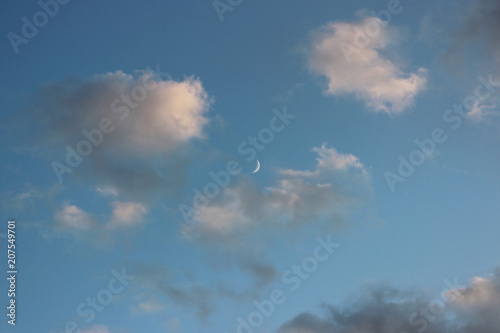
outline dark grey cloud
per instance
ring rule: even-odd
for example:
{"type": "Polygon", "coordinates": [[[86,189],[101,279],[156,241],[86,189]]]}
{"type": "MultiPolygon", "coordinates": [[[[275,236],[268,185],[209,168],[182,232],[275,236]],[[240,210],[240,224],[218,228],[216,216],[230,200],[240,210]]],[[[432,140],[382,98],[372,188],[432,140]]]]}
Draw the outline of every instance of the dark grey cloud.
{"type": "Polygon", "coordinates": [[[500,0],[476,0],[468,3],[469,8],[463,15],[460,23],[454,32],[452,39],[452,46],[446,55],[448,59],[460,59],[466,52],[470,52],[475,55],[481,55],[485,63],[490,64],[492,59],[496,65],[500,64],[500,0]]]}
{"type": "Polygon", "coordinates": [[[284,324],[277,332],[282,333],[418,333],[489,333],[500,332],[500,271],[498,270],[488,278],[475,277],[469,287],[453,287],[445,289],[440,295],[434,298],[417,291],[404,291],[385,286],[380,286],[372,288],[360,298],[352,303],[342,307],[327,305],[323,306],[324,316],[308,313],[302,313],[284,324]]]}
{"type": "Polygon", "coordinates": [[[465,26],[461,32],[461,37],[465,40],[469,40],[478,39],[483,41],[489,47],[496,50],[500,47],[500,1],[496,0],[477,0],[472,3],[471,9],[469,14],[466,18],[465,26]]]}

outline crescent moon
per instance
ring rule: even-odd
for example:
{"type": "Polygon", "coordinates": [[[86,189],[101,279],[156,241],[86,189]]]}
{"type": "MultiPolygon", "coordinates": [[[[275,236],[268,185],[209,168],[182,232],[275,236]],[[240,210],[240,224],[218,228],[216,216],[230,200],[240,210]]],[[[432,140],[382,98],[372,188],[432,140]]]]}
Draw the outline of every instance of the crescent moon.
{"type": "Polygon", "coordinates": [[[258,159],[257,161],[257,165],[254,171],[251,172],[254,173],[255,173],[259,171],[260,169],[260,163],[258,159]]]}

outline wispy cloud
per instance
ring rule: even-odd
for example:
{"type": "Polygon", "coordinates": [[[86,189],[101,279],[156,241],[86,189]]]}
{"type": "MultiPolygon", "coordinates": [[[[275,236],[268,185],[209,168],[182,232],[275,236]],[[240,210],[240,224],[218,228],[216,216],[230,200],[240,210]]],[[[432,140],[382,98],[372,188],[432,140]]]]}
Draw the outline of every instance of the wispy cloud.
{"type": "Polygon", "coordinates": [[[302,225],[320,221],[329,224],[337,224],[348,215],[348,207],[358,201],[360,195],[365,196],[370,190],[370,175],[358,158],[350,154],[343,154],[325,144],[312,150],[319,155],[316,168],[312,170],[303,170],[283,169],[279,171],[280,177],[277,184],[260,189],[254,186],[249,180],[241,179],[236,186],[225,188],[220,197],[212,203],[202,207],[196,211],[193,223],[187,224],[184,228],[184,233],[187,237],[203,240],[214,238],[219,240],[243,236],[250,232],[257,232],[265,229],[269,231],[302,225]]]}
{"type": "Polygon", "coordinates": [[[245,176],[240,177],[234,185],[223,189],[222,193],[208,204],[197,209],[191,222],[185,224],[182,231],[186,238],[197,244],[210,250],[225,258],[226,265],[237,267],[252,276],[255,288],[265,286],[275,278],[276,271],[267,254],[270,246],[278,241],[288,241],[296,238],[302,228],[312,232],[328,229],[342,230],[350,225],[351,213],[366,204],[371,196],[371,178],[367,169],[358,158],[351,154],[343,154],[325,143],[311,150],[318,155],[316,167],[312,170],[279,169],[275,184],[259,188],[245,176]]]}
{"type": "Polygon", "coordinates": [[[110,331],[107,326],[103,325],[95,325],[88,329],[82,330],[82,333],[110,333],[110,331]]]}
{"type": "Polygon", "coordinates": [[[130,308],[131,312],[137,314],[150,314],[159,311],[163,308],[165,303],[193,310],[198,317],[205,320],[215,309],[215,290],[209,288],[198,283],[192,283],[184,281],[184,283],[176,283],[174,280],[174,273],[163,264],[151,264],[147,265],[142,263],[136,265],[137,271],[135,274],[137,277],[137,283],[136,287],[141,293],[152,294],[156,295],[156,298],[148,298],[139,302],[138,304],[130,308]]]}
{"type": "Polygon", "coordinates": [[[118,195],[118,191],[114,188],[107,186],[102,187],[98,186],[96,187],[96,191],[100,194],[104,196],[115,197],[119,196],[118,195]]]}
{"type": "Polygon", "coordinates": [[[497,98],[493,98],[488,103],[481,101],[477,100],[471,107],[470,111],[467,113],[467,117],[471,120],[475,122],[489,122],[492,116],[498,115],[498,111],[500,104],[497,98]]]}
{"type": "Polygon", "coordinates": [[[146,299],[141,301],[136,305],[131,306],[130,309],[130,313],[135,316],[139,316],[151,314],[155,314],[160,312],[166,308],[165,304],[156,298],[154,297],[150,297],[146,299]]]}

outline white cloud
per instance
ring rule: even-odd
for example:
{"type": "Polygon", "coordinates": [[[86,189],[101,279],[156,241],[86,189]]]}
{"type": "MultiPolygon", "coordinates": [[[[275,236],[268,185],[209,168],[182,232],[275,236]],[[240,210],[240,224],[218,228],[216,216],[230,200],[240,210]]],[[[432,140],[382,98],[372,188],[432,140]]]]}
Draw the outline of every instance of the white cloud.
{"type": "Polygon", "coordinates": [[[224,194],[228,200],[224,206],[206,206],[199,210],[196,215],[196,220],[202,223],[203,227],[218,233],[225,233],[231,231],[238,226],[242,226],[247,224],[251,221],[247,217],[239,213],[242,203],[240,202],[239,191],[230,189],[224,194]]]}
{"type": "Polygon", "coordinates": [[[471,120],[475,122],[488,122],[492,116],[498,115],[497,109],[498,109],[497,97],[492,104],[486,104],[478,100],[472,105],[470,110],[467,114],[467,117],[471,120]]]}
{"type": "Polygon", "coordinates": [[[340,170],[344,171],[350,168],[359,169],[362,173],[366,173],[362,164],[357,157],[351,154],[344,154],[340,153],[334,148],[329,148],[327,144],[323,143],[321,147],[316,147],[311,150],[319,155],[317,159],[318,165],[314,172],[308,171],[298,171],[289,169],[285,169],[280,171],[283,175],[292,176],[303,176],[305,177],[318,176],[320,172],[336,170],[340,170]]]}
{"type": "MultiPolygon", "coordinates": [[[[477,323],[487,332],[491,332],[485,329],[489,328],[493,331],[497,331],[500,326],[500,317],[498,316],[500,309],[500,270],[498,270],[489,278],[475,277],[472,281],[470,286],[465,289],[454,291],[460,293],[461,297],[457,297],[456,301],[453,303],[454,309],[457,313],[458,317],[467,322],[473,323],[477,323]]],[[[477,332],[481,330],[470,330],[477,332]]]]}
{"type": "Polygon", "coordinates": [[[111,204],[113,205],[113,210],[111,220],[109,226],[113,228],[117,227],[132,226],[140,224],[143,222],[144,215],[149,211],[146,206],[140,203],[128,202],[123,202],[115,201],[111,204]]]}
{"type": "Polygon", "coordinates": [[[115,188],[107,186],[99,187],[100,186],[96,187],[96,191],[104,196],[114,197],[118,196],[119,193],[118,192],[115,188]]]}
{"type": "Polygon", "coordinates": [[[313,34],[313,43],[309,58],[309,66],[312,72],[326,77],[328,82],[327,93],[334,95],[353,94],[360,100],[364,101],[369,108],[391,114],[399,114],[413,105],[416,95],[426,87],[426,69],[420,68],[416,73],[405,73],[401,66],[384,56],[385,52],[389,50],[391,44],[395,44],[399,38],[397,31],[392,27],[383,27],[384,22],[377,18],[368,17],[361,21],[352,23],[338,22],[329,23],[313,34]],[[377,34],[376,26],[380,29],[377,34]]]}
{"type": "Polygon", "coordinates": [[[106,246],[111,246],[115,238],[123,235],[117,231],[126,231],[143,223],[144,218],[148,211],[148,209],[144,204],[132,202],[125,202],[115,201],[111,203],[113,207],[112,211],[107,219],[103,216],[92,215],[76,205],[71,205],[68,203],[64,203],[61,208],[55,212],[53,230],[55,234],[47,234],[45,231],[46,237],[57,237],[71,235],[76,239],[85,241],[99,247],[106,246]]]}
{"type": "Polygon", "coordinates": [[[342,154],[324,144],[320,147],[314,148],[313,152],[319,155],[317,165],[313,171],[284,169],[279,172],[281,177],[276,185],[258,189],[248,181],[242,180],[236,186],[225,188],[215,200],[195,211],[193,222],[185,225],[183,232],[189,238],[201,239],[205,240],[215,238],[218,242],[221,237],[227,239],[231,238],[230,242],[245,237],[248,233],[264,230],[269,233],[274,229],[279,229],[317,222],[336,225],[348,215],[351,207],[360,201],[360,197],[366,196],[370,191],[370,177],[367,171],[358,158],[350,154],[342,154]]]}
{"type": "Polygon", "coordinates": [[[203,128],[209,121],[205,116],[211,101],[204,89],[200,80],[190,77],[182,81],[156,79],[151,73],[143,73],[137,77],[119,71],[95,76],[87,79],[53,82],[44,86],[38,101],[40,105],[39,114],[45,123],[57,135],[51,139],[71,145],[71,141],[85,139],[81,132],[84,129],[99,128],[99,122],[104,118],[110,118],[116,126],[110,133],[106,133],[105,144],[108,153],[116,153],[115,148],[124,154],[136,154],[147,155],[171,150],[178,145],[191,139],[203,137],[203,128]]]}
{"type": "Polygon", "coordinates": [[[91,216],[85,212],[80,208],[74,205],[69,205],[66,202],[60,210],[56,211],[55,218],[58,227],[65,229],[74,229],[87,230],[93,228],[95,224],[91,216]]]}
{"type": "Polygon", "coordinates": [[[500,301],[497,297],[496,293],[500,292],[498,291],[495,292],[495,281],[477,276],[472,279],[471,285],[468,289],[462,290],[453,290],[450,292],[460,293],[465,297],[457,299],[457,303],[463,305],[472,306],[487,302],[496,301],[500,306],[500,301]]]}
{"type": "Polygon", "coordinates": [[[130,312],[132,315],[139,316],[147,314],[154,314],[159,312],[165,309],[165,305],[157,299],[156,298],[152,298],[141,302],[136,306],[133,306],[130,308],[130,312]]]}
{"type": "MultiPolygon", "coordinates": [[[[155,82],[159,86],[151,91],[147,99],[143,102],[137,102],[138,106],[137,110],[131,110],[132,114],[126,119],[123,126],[117,127],[117,132],[114,138],[114,145],[125,153],[146,154],[168,151],[193,138],[203,138],[202,128],[209,122],[204,115],[208,108],[210,103],[208,96],[199,80],[193,78],[189,78],[181,82],[170,80],[155,82]]],[[[129,90],[133,88],[142,77],[135,81],[129,77],[129,90]]]]}
{"type": "MultiPolygon", "coordinates": [[[[79,153],[78,146],[82,141],[92,142],[90,155],[83,156],[76,166],[70,165],[74,169],[72,173],[64,172],[57,177],[63,181],[68,177],[74,177],[93,180],[98,184],[102,194],[139,195],[144,197],[153,192],[174,190],[182,184],[190,153],[189,144],[192,140],[205,139],[204,128],[210,121],[207,116],[212,100],[208,95],[199,79],[191,77],[181,80],[163,79],[150,72],[140,72],[135,76],[118,71],[83,79],[73,78],[47,83],[40,88],[35,97],[34,118],[38,122],[32,126],[39,131],[38,136],[34,141],[36,145],[42,145],[55,162],[69,166],[67,146],[79,153]]],[[[89,151],[88,145],[83,151],[89,151]]]]}

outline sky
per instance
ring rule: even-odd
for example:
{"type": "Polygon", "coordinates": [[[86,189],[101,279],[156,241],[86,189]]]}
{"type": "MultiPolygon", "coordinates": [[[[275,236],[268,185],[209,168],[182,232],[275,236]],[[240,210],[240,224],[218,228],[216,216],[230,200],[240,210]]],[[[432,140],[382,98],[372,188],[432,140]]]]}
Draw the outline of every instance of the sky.
{"type": "Polygon", "coordinates": [[[251,1],[241,0],[114,2],[54,0],[29,1],[1,4],[0,102],[3,106],[0,189],[2,269],[9,278],[7,248],[15,244],[15,295],[9,296],[12,279],[0,282],[3,308],[0,332],[93,333],[188,333],[194,332],[249,333],[435,333],[499,332],[500,324],[500,275],[499,254],[500,134],[500,0],[452,1],[251,1]],[[15,239],[8,235],[8,220],[15,220],[15,239]],[[15,303],[15,321],[9,316],[12,299],[15,303]]]}

